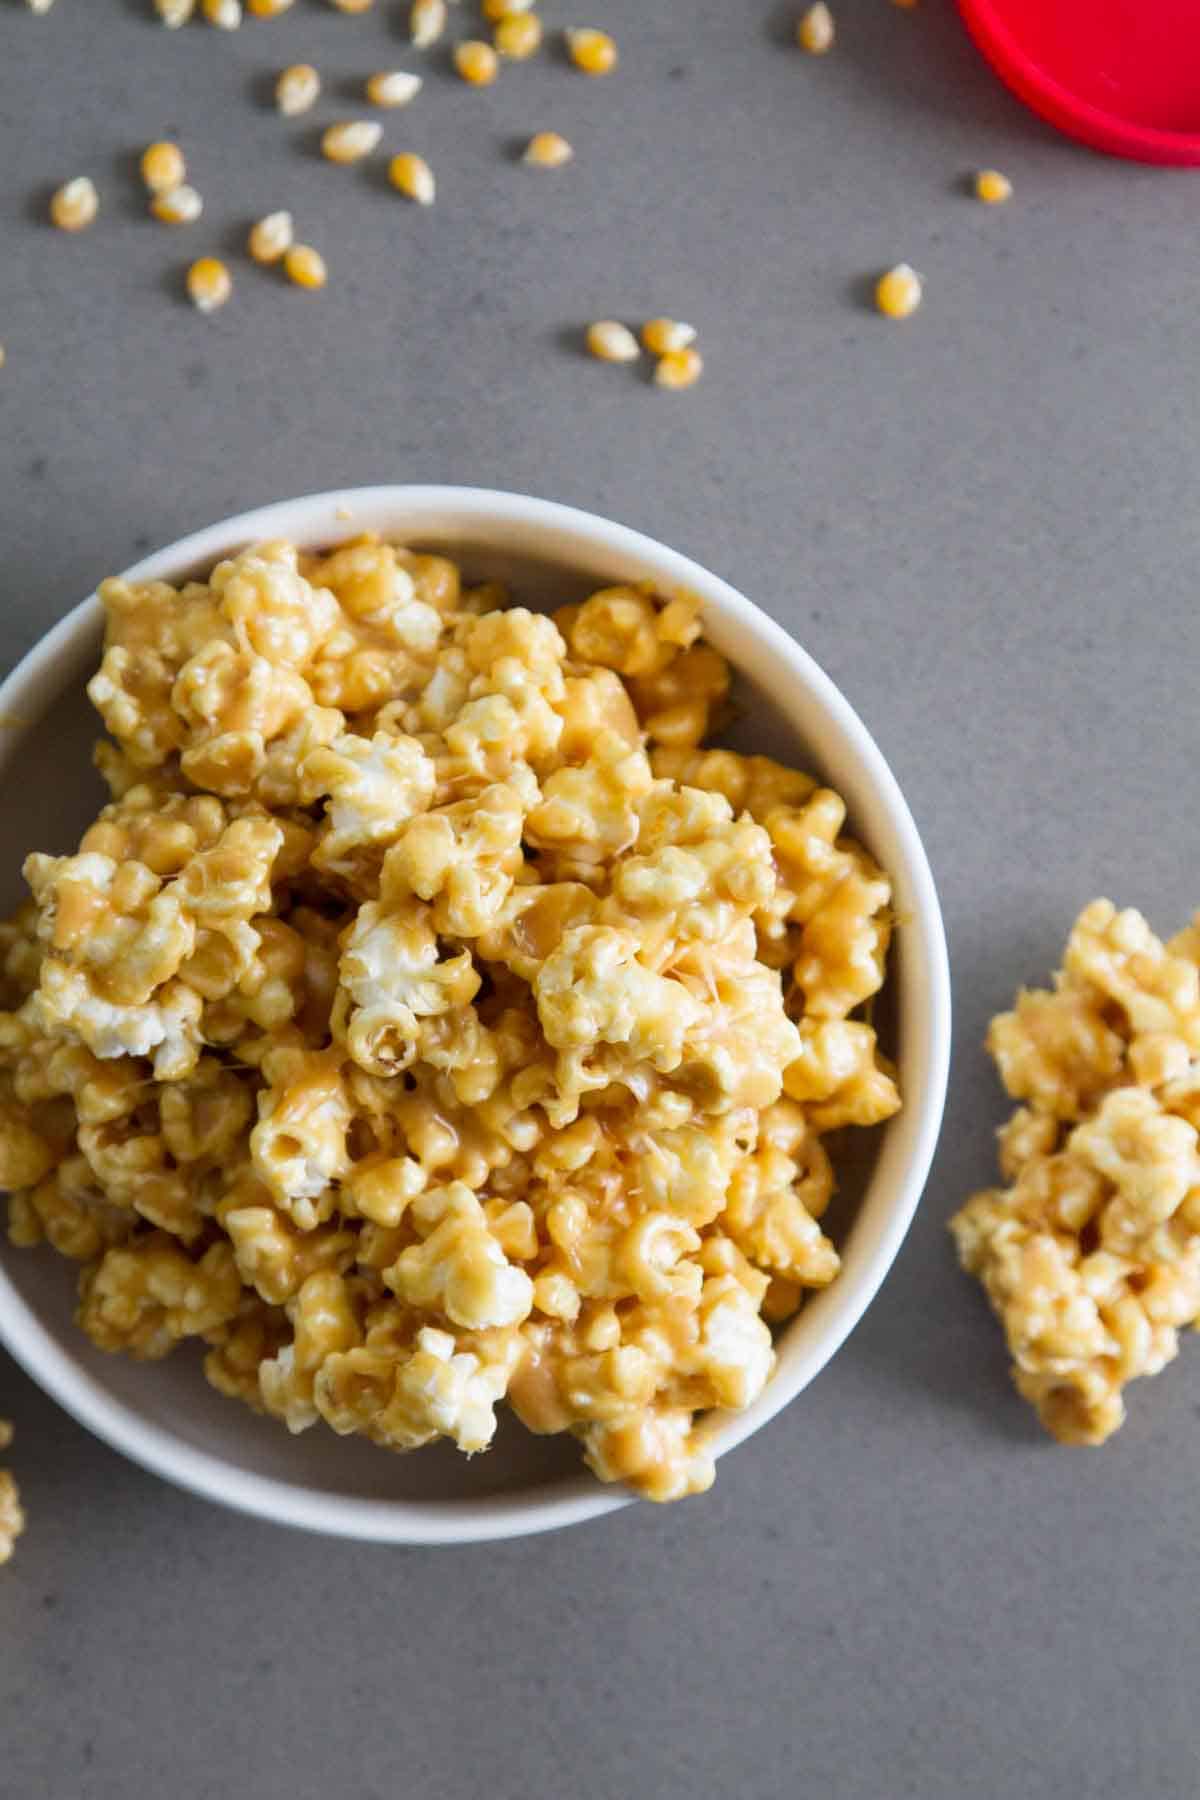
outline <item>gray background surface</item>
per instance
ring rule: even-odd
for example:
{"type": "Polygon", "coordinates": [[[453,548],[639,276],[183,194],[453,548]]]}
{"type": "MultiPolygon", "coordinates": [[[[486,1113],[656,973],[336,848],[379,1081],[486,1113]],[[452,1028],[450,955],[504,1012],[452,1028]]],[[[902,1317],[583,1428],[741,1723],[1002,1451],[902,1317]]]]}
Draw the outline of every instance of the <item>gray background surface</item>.
{"type": "Polygon", "coordinates": [[[1077,906],[1099,891],[1174,930],[1200,900],[1192,778],[1199,511],[1197,178],[1095,159],[1047,133],[1005,96],[970,50],[947,1],[840,0],[837,52],[823,62],[788,49],[791,10],[761,0],[607,0],[592,13],[621,40],[624,64],[612,81],[588,83],[547,55],[484,93],[446,75],[443,57],[409,58],[393,0],[361,20],[304,0],[285,19],[171,34],[148,22],[149,0],[60,0],[46,19],[0,0],[0,660],[7,666],[101,576],[186,530],[268,498],[377,480],[451,480],[536,492],[596,509],[662,537],[733,579],[815,653],[875,730],[908,794],[941,884],[956,977],[956,1060],[944,1138],[921,1213],[883,1294],[835,1363],[785,1416],[725,1462],[709,1498],[510,1545],[424,1553],[358,1547],[286,1533],[177,1494],[93,1442],[7,1363],[0,1389],[31,1522],[0,1582],[0,1792],[62,1800],[828,1794],[1039,1800],[1196,1792],[1198,1353],[1132,1392],[1131,1421],[1104,1453],[1055,1449],[1009,1390],[998,1331],[955,1268],[944,1221],[966,1192],[992,1178],[991,1133],[1003,1103],[979,1046],[989,1013],[1051,966],[1077,906]],[[334,169],[313,156],[314,126],[354,110],[346,85],[375,66],[430,60],[427,89],[407,115],[392,115],[388,144],[424,149],[441,181],[431,213],[405,207],[364,171],[334,169]],[[188,257],[288,204],[326,255],[332,281],[308,298],[237,259],[235,301],[203,320],[179,299],[188,257]],[[577,326],[663,310],[700,325],[708,368],[689,395],[663,395],[577,353],[577,326]],[[188,233],[150,224],[131,175],[131,155],[150,137],[177,133],[188,152],[206,218],[188,233]],[[323,68],[331,97],[308,122],[282,123],[262,103],[264,76],[306,56],[323,68]],[[864,276],[905,257],[927,276],[927,304],[905,327],[863,306],[864,276]],[[48,185],[94,172],[106,211],[90,234],[70,240],[40,223],[48,185]],[[572,168],[542,178],[512,159],[514,141],[550,123],[576,144],[572,168]],[[977,207],[962,178],[982,163],[1007,170],[1017,197],[1006,210],[977,207]]]}

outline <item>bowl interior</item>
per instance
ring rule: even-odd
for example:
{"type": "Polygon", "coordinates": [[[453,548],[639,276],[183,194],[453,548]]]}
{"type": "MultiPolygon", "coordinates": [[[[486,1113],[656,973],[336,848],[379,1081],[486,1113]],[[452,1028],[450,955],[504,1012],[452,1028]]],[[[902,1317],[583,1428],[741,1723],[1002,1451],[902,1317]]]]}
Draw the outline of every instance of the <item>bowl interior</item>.
{"type": "MultiPolygon", "coordinates": [[[[459,1515],[463,1526],[480,1502],[499,1514],[532,1501],[581,1517],[621,1501],[586,1475],[571,1440],[532,1437],[505,1414],[492,1452],[470,1460],[443,1444],[409,1457],[390,1456],[359,1440],[337,1438],[320,1426],[297,1437],[219,1396],[203,1379],[197,1354],[182,1350],[164,1363],[142,1365],[95,1351],[73,1324],[74,1269],[50,1251],[17,1252],[0,1246],[0,1305],[10,1342],[20,1353],[32,1321],[15,1317],[24,1301],[41,1336],[90,1389],[194,1453],[223,1460],[250,1477],[301,1489],[315,1503],[403,1503],[459,1515]]],[[[24,896],[20,864],[28,850],[71,851],[105,797],[89,757],[99,727],[82,689],[99,656],[99,609],[62,628],[59,647],[24,676],[10,712],[0,713],[0,900],[6,911],[24,896]]],[[[855,1321],[906,1227],[910,1207],[895,1200],[929,1125],[906,1110],[880,1132],[849,1134],[833,1224],[845,1261],[844,1273],[780,1336],[780,1368],[759,1403],[722,1427],[722,1448],[746,1436],[818,1369],[855,1321]],[[855,1305],[852,1289],[870,1283],[855,1305]]],[[[755,638],[757,627],[705,607],[707,634],[737,663],[740,720],[727,741],[778,755],[823,775],[850,801],[852,827],[880,860],[898,876],[896,906],[902,918],[916,900],[904,891],[905,852],[896,834],[895,806],[778,658],[779,647],[755,638]]],[[[505,579],[518,601],[543,609],[582,597],[605,581],[664,575],[627,547],[581,541],[568,530],[537,532],[445,515],[429,507],[401,521],[366,507],[352,519],[273,520],[270,529],[312,544],[329,542],[370,524],[419,548],[448,550],[472,577],[505,579]]],[[[929,958],[903,928],[897,933],[892,975],[878,1020],[887,1048],[901,1063],[911,1103],[937,1074],[924,1029],[911,1024],[918,992],[928,997],[929,958]]],[[[139,568],[175,580],[200,571],[246,539],[233,534],[195,561],[165,552],[139,568]]],[[[255,1510],[270,1509],[265,1489],[255,1510]]],[[[406,1535],[381,1527],[369,1535],[406,1535]]]]}

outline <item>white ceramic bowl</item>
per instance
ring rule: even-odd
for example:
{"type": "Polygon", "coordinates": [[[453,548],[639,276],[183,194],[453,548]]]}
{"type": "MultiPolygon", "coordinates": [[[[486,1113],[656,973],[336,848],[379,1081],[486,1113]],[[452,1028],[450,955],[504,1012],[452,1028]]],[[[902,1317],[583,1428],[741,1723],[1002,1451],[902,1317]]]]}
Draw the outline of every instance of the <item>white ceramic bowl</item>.
{"type": "MultiPolygon", "coordinates": [[[[858,1173],[859,1198],[842,1238],[843,1271],[780,1336],[778,1368],[759,1401],[725,1421],[717,1441],[722,1454],[756,1431],[799,1394],[835,1353],[872,1299],[897,1253],[923,1188],[943,1109],[950,1028],[948,966],[937,896],[918,834],[897,784],[867,731],[833,684],[781,628],[723,580],[644,536],[598,517],[540,500],[489,491],[447,487],[382,487],[318,495],[265,507],[199,532],[135,565],[130,577],[178,582],[258,538],[285,537],[306,546],[326,545],[368,528],[417,546],[451,551],[473,575],[498,575],[534,605],[580,598],[601,584],[634,579],[688,589],[702,600],[705,634],[736,666],[749,720],[741,735],[746,747],[775,750],[819,771],[847,800],[854,830],[893,877],[899,918],[889,985],[892,1048],[899,1064],[905,1107],[884,1129],[861,1137],[868,1160],[858,1173]]],[[[198,1493],[268,1519],[350,1537],[400,1543],[465,1542],[535,1532],[582,1521],[626,1504],[630,1496],[582,1472],[571,1440],[534,1438],[507,1419],[491,1452],[469,1461],[441,1444],[403,1458],[316,1428],[296,1438],[213,1392],[188,1352],[145,1366],[97,1352],[73,1324],[74,1270],[51,1252],[18,1252],[4,1244],[0,1269],[0,1337],[33,1378],[83,1425],[142,1465],[198,1493]]],[[[0,686],[0,902],[17,903],[21,860],[28,849],[71,850],[103,798],[88,755],[98,728],[82,690],[97,660],[102,626],[100,602],[92,595],[57,625],[0,686]]]]}

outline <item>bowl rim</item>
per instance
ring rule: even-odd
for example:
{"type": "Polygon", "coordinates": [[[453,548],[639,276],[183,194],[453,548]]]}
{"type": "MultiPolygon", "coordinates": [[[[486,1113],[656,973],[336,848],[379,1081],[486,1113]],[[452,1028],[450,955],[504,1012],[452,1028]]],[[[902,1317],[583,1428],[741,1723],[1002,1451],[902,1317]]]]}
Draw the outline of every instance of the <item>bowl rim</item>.
{"type": "MultiPolygon", "coordinates": [[[[387,484],[316,493],[259,506],[190,533],[130,565],[122,579],[177,581],[254,541],[277,537],[314,545],[338,541],[372,525],[373,517],[399,508],[414,515],[412,537],[422,540],[417,514],[445,514],[450,530],[525,525],[555,532],[585,548],[643,565],[650,580],[685,588],[760,642],[773,662],[783,661],[807,704],[831,722],[874,790],[897,836],[907,901],[906,952],[919,971],[908,1056],[921,1075],[897,1120],[909,1140],[884,1227],[861,1266],[825,1291],[833,1303],[824,1335],[785,1381],[779,1370],[748,1413],[724,1415],[713,1445],[718,1456],[735,1447],[794,1399],[837,1352],[875,1296],[908,1230],[931,1166],[944,1108],[950,1048],[950,979],[945,934],[933,876],[913,818],[887,762],[850,704],[810,655],[762,610],[722,578],[649,536],[590,512],[540,498],[469,486],[387,484]]],[[[589,1472],[543,1490],[471,1499],[434,1501],[348,1497],[248,1470],[219,1454],[197,1448],[116,1398],[57,1342],[0,1266],[0,1340],[33,1380],[79,1422],[113,1449],[186,1490],[262,1519],[350,1539],[416,1545],[481,1542],[557,1529],[613,1512],[637,1496],[602,1485],[589,1472]]],[[[102,607],[94,591],[37,641],[0,684],[0,717],[20,715],[21,696],[32,686],[49,681],[58,663],[99,631],[102,607]]],[[[0,759],[0,776],[20,744],[18,731],[0,759]]],[[[377,529],[402,535],[402,521],[377,529]]]]}

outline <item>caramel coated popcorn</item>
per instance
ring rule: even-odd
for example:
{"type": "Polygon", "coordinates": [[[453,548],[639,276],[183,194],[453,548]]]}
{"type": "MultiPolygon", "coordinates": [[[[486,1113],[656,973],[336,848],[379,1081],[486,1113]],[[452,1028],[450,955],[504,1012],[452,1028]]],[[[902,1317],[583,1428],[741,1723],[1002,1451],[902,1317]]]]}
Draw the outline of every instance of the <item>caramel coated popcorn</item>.
{"type": "Polygon", "coordinates": [[[104,583],[105,651],[88,691],[110,734],[96,756],[113,796],[72,855],[28,858],[31,898],[0,936],[0,1167],[14,1243],[50,1246],[79,1264],[79,1323],[99,1347],[151,1360],[199,1338],[212,1384],[298,1431],[322,1424],[403,1451],[445,1436],[469,1454],[489,1446],[503,1401],[535,1432],[574,1432],[593,1471],[662,1501],[706,1488],[714,1475],[703,1414],[750,1405],[772,1373],[771,1328],[838,1274],[838,1252],[819,1224],[835,1185],[824,1134],[886,1119],[900,1099],[862,1008],[883,982],[890,925],[889,880],[845,834],[839,797],[768,759],[701,747],[725,709],[731,679],[688,598],[612,586],[548,618],[511,605],[497,584],[470,588],[449,560],[363,538],[321,555],[260,543],[187,585],[104,583]]]}
{"type": "Polygon", "coordinates": [[[981,1280],[1006,1333],[1016,1385],[1054,1436],[1067,1443],[1102,1444],[1125,1420],[1123,1388],[1134,1377],[1157,1374],[1178,1352],[1178,1331],[1200,1316],[1200,919],[1164,946],[1139,914],[1098,899],[1085,908],[1074,925],[1053,990],[1021,991],[1012,1010],[993,1019],[987,1042],[1008,1092],[1021,1104],[1000,1134],[1000,1167],[1007,1186],[974,1195],[951,1223],[962,1266],[981,1280]]]}
{"type": "MultiPolygon", "coordinates": [[[[15,1479],[8,1470],[0,1470],[0,1566],[11,1559],[17,1538],[25,1528],[25,1517],[15,1479]]],[[[6,1420],[0,1420],[0,1449],[6,1449],[12,1440],[13,1432],[11,1425],[6,1420]]]]}

